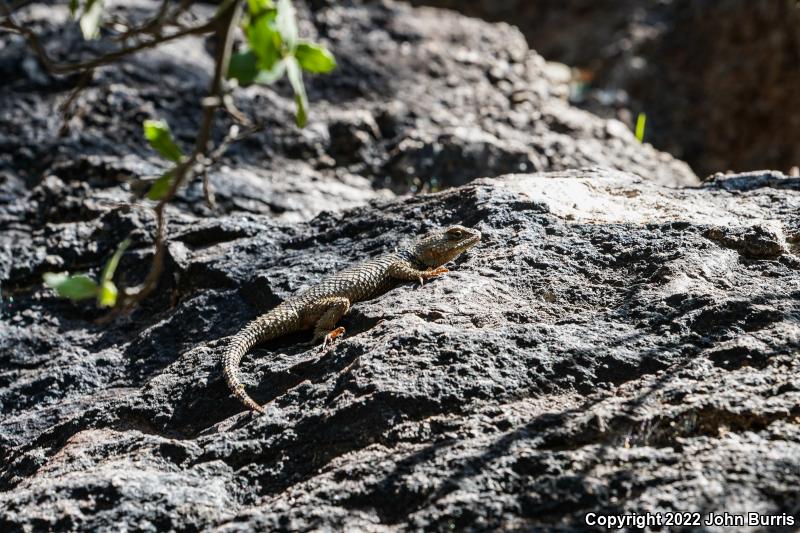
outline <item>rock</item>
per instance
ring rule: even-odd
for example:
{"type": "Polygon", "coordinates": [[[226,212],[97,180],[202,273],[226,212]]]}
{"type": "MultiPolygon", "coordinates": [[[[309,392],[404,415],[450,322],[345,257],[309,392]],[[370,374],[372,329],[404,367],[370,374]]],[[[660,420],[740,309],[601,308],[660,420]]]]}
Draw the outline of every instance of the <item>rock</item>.
{"type": "MultiPolygon", "coordinates": [[[[722,176],[700,183],[685,164],[638,142],[623,125],[569,106],[565,72],[528,49],[518,30],[403,4],[317,1],[298,5],[303,33],[332,47],[340,66],[331,76],[306,78],[313,109],[308,129],[292,127],[293,100],[286,84],[237,90],[236,105],[268,130],[233,146],[210,176],[219,206],[213,213],[203,203],[199,183],[188,185],[167,208],[169,236],[160,284],[130,315],[106,323],[94,302],[59,299],[40,282],[44,271],[84,272],[96,279],[122,238],[132,241],[113,278],[120,287],[136,286],[149,272],[155,223],[149,210],[126,205],[166,168],[143,143],[139,125],[144,118],[167,117],[179,143],[191,144],[209,70],[208,43],[191,40],[143,54],[119,68],[103,69],[76,101],[77,111],[63,137],[55,106],[77,83],[72,77],[55,80],[24,63],[31,55],[16,36],[2,42],[0,102],[0,290],[0,530],[476,530],[582,527],[587,512],[728,511],[796,514],[800,483],[798,251],[798,179],[771,172],[722,176]],[[348,334],[327,351],[305,347],[302,333],[267,343],[246,356],[241,370],[250,394],[268,407],[266,417],[245,413],[226,387],[218,364],[228,336],[284,298],[345,266],[394,249],[430,228],[458,222],[482,230],[484,242],[453,264],[449,274],[419,287],[411,283],[355,307],[342,322],[348,334]],[[437,194],[397,195],[445,187],[437,194]]],[[[62,7],[34,5],[19,18],[49,40],[57,57],[103,45],[83,42],[62,7]]],[[[145,14],[153,2],[119,7],[145,14]]]]}
{"type": "Polygon", "coordinates": [[[780,235],[766,227],[756,226],[742,228],[726,228],[713,227],[706,231],[705,235],[709,238],[719,242],[728,247],[739,250],[742,255],[746,257],[761,259],[769,259],[779,257],[784,251],[784,246],[780,235]]]}
{"type": "MultiPolygon", "coordinates": [[[[286,220],[307,219],[322,210],[344,209],[386,196],[389,190],[402,193],[440,188],[499,173],[559,170],[595,164],[630,171],[667,184],[697,184],[697,178],[685,164],[636,141],[631,134],[608,135],[607,121],[570,106],[565,100],[568,88],[563,75],[528,48],[520,32],[508,26],[494,26],[445,11],[415,9],[400,3],[334,3],[313,9],[297,1],[304,36],[322,42],[335,53],[339,66],[330,75],[305,77],[311,108],[308,127],[299,131],[294,125],[294,101],[287,82],[266,87],[252,86],[234,92],[236,106],[248,117],[265,125],[264,131],[230,147],[212,179],[223,212],[242,210],[275,215],[286,220]]],[[[56,110],[78,82],[76,77],[53,79],[46,89],[22,65],[32,55],[20,36],[9,35],[0,66],[9,82],[0,89],[0,132],[0,180],[33,186],[51,174],[66,182],[93,176],[93,185],[128,193],[122,183],[160,176],[167,166],[144,141],[140,123],[149,118],[166,118],[180,146],[192,146],[201,104],[213,64],[202,40],[191,38],[138,54],[118,68],[98,69],[92,82],[77,97],[66,125],[56,110]]],[[[84,43],[68,19],[66,6],[23,10],[18,19],[41,32],[50,47],[66,52],[96,45],[84,43]]],[[[217,142],[227,133],[232,121],[221,114],[214,134],[217,142]]],[[[158,3],[141,0],[126,9],[139,13],[156,7],[158,3]]],[[[198,213],[204,209],[196,194],[186,198],[198,213]]]]}
{"type": "Polygon", "coordinates": [[[502,173],[529,171],[546,167],[545,159],[523,144],[497,138],[478,129],[456,128],[452,131],[443,133],[434,139],[428,138],[421,132],[398,143],[385,169],[397,181],[411,183],[412,191],[425,183],[436,189],[462,185],[471,181],[477,176],[483,176],[498,172],[502,173]]]}
{"type": "MultiPolygon", "coordinates": [[[[782,239],[780,229],[800,207],[797,187],[774,188],[758,176],[731,176],[691,188],[666,187],[627,172],[589,168],[558,173],[516,174],[483,179],[438,193],[381,201],[288,224],[263,213],[232,213],[212,220],[176,206],[170,256],[159,293],[127,319],[100,326],[93,321],[93,306],[60,301],[35,281],[48,256],[63,256],[64,268],[97,274],[111,248],[100,239],[93,248],[74,239],[81,235],[99,236],[103,226],[142,228],[149,223],[144,216],[99,214],[37,230],[15,248],[13,273],[3,285],[15,302],[0,332],[0,410],[0,504],[2,529],[119,529],[335,530],[584,528],[587,512],[618,514],[675,511],[796,515],[800,484],[799,271],[796,254],[781,241],[781,253],[754,253],[750,243],[782,239]],[[419,287],[409,283],[371,301],[357,304],[343,322],[348,334],[326,352],[301,346],[303,335],[276,340],[254,350],[243,362],[243,376],[254,399],[269,403],[266,417],[244,413],[226,389],[218,363],[227,337],[255,315],[332,271],[390,249],[427,229],[457,222],[482,230],[483,242],[451,266],[450,274],[419,287]]],[[[122,279],[140,280],[148,249],[142,232],[119,266],[122,279]]]]}
{"type": "Polygon", "coordinates": [[[800,85],[800,75],[795,67],[800,61],[799,12],[794,1],[754,2],[743,0],[698,1],[690,0],[538,0],[534,2],[526,0],[411,0],[413,4],[445,7],[488,20],[509,22],[520,28],[531,47],[550,60],[563,62],[580,69],[576,79],[575,103],[599,115],[620,117],[632,127],[639,112],[647,113],[645,140],[685,161],[701,176],[720,171],[743,171],[770,168],[788,170],[800,160],[800,105],[791,88],[800,85]]]}

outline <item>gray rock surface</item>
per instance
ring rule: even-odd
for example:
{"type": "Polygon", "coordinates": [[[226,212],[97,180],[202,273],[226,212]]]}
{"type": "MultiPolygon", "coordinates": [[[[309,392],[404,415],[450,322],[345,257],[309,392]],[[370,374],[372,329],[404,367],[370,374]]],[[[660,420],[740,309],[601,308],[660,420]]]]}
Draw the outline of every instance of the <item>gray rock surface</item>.
{"type": "Polygon", "coordinates": [[[615,116],[632,127],[639,112],[648,114],[647,141],[689,163],[701,177],[719,171],[775,168],[787,171],[800,162],[800,104],[793,89],[800,84],[800,74],[796,66],[800,61],[800,11],[795,0],[754,1],[735,0],[409,0],[413,3],[456,9],[471,16],[514,24],[524,33],[530,46],[549,60],[562,62],[578,69],[573,102],[602,116],[615,116]]]}
{"type": "MultiPolygon", "coordinates": [[[[481,176],[600,165],[630,171],[664,183],[692,184],[698,181],[686,164],[637,141],[620,122],[601,119],[567,104],[568,83],[554,76],[542,58],[529,49],[519,31],[507,25],[492,25],[453,13],[392,3],[340,4],[309,9],[299,2],[303,36],[325,43],[336,55],[339,67],[327,76],[305,76],[312,107],[308,128],[299,131],[293,124],[293,99],[287,83],[236,91],[236,105],[245,115],[267,125],[266,131],[232,147],[214,179],[222,210],[267,213],[289,220],[307,219],[322,210],[342,209],[390,194],[386,189],[402,193],[456,186],[481,176]]],[[[76,78],[50,79],[37,64],[20,36],[2,34],[0,101],[0,188],[21,192],[50,173],[65,180],[96,176],[93,185],[128,190],[130,180],[160,174],[163,164],[142,138],[141,123],[146,118],[166,118],[180,143],[190,147],[196,131],[200,105],[211,71],[211,58],[200,39],[187,39],[136,56],[123,66],[98,70],[92,83],[78,97],[66,131],[57,110],[77,82],[76,78]],[[119,170],[119,157],[128,162],[119,170]]],[[[22,13],[20,19],[39,32],[59,59],[66,51],[87,49],[74,24],[66,24],[66,6],[39,7],[22,13]]],[[[186,195],[192,209],[203,213],[197,186],[186,195]]],[[[230,121],[219,119],[216,138],[224,136],[230,121]]],[[[151,9],[158,4],[138,1],[127,8],[151,9]]]]}
{"type": "MultiPolygon", "coordinates": [[[[304,9],[304,31],[331,43],[341,67],[332,77],[308,80],[313,106],[312,124],[301,133],[288,126],[292,110],[286,87],[249,89],[238,96],[238,106],[275,124],[271,131],[237,146],[214,176],[222,212],[210,217],[195,183],[169,208],[170,234],[165,272],[155,293],[129,316],[106,324],[94,303],[61,300],[41,285],[42,272],[67,270],[96,276],[121,239],[132,239],[114,280],[127,287],[143,280],[150,262],[154,221],[145,209],[113,209],[129,199],[129,181],[160,169],[139,138],[139,120],[164,113],[183,142],[191,140],[193,108],[202,91],[207,55],[200,45],[153,53],[120,70],[106,69],[81,98],[93,108],[62,138],[52,108],[75,81],[44,79],[17,40],[4,37],[0,71],[11,74],[0,90],[0,142],[0,531],[74,530],[486,530],[545,527],[582,529],[588,511],[615,513],[675,510],[800,513],[800,386],[797,355],[800,344],[800,180],[770,172],[717,177],[700,186],[684,164],[636,142],[620,123],[597,118],[566,105],[557,70],[527,49],[518,31],[445,13],[382,2],[363,5],[319,2],[313,14],[304,9]],[[457,222],[482,230],[485,240],[443,276],[420,287],[410,284],[355,306],[343,322],[348,334],[327,351],[303,346],[304,334],[275,340],[256,349],[242,363],[243,376],[254,399],[269,404],[266,417],[243,413],[222,379],[218,362],[227,338],[251,318],[331,272],[400,245],[429,228],[457,222]],[[513,170],[561,169],[595,163],[605,166],[558,172],[502,175],[513,170]],[[141,75],[161,62],[160,85],[141,75]],[[395,194],[458,185],[434,194],[395,194]]],[[[40,9],[29,16],[38,29],[67,44],[78,37],[46,21],[40,9]]]]}
{"type": "MultiPolygon", "coordinates": [[[[127,320],[101,326],[92,322],[93,306],[60,301],[37,283],[36,271],[58,254],[70,269],[80,264],[95,272],[103,258],[81,238],[113,224],[110,214],[47,227],[12,251],[28,267],[15,270],[6,286],[15,297],[0,336],[2,373],[0,439],[3,529],[143,529],[301,530],[311,528],[359,530],[582,527],[584,513],[664,511],[798,513],[800,500],[800,333],[798,228],[800,181],[774,173],[721,177],[699,188],[674,189],[612,170],[587,169],[554,174],[508,175],[429,195],[385,201],[287,226],[261,214],[233,214],[210,220],[181,214],[160,294],[127,320]],[[303,335],[267,343],[244,360],[243,373],[254,398],[269,403],[268,416],[245,414],[227,390],[218,365],[226,337],[257,313],[338,268],[389,249],[427,228],[457,222],[481,229],[485,239],[445,276],[420,287],[405,285],[373,301],[357,304],[344,321],[348,335],[327,352],[300,346],[303,335]]],[[[136,277],[148,248],[138,239],[121,263],[122,276],[136,277]]],[[[130,214],[115,217],[113,227],[132,227],[136,236],[149,223],[130,214]]]]}

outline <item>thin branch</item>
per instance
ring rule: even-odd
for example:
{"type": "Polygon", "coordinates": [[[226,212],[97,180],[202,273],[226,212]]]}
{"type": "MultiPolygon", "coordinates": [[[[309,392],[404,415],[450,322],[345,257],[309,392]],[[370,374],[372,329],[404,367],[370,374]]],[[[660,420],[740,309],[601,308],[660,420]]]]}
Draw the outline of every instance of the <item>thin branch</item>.
{"type": "Polygon", "coordinates": [[[160,31],[168,22],[167,14],[171,0],[161,0],[161,3],[156,14],[145,22],[138,26],[128,27],[124,32],[114,37],[114,41],[121,41],[129,38],[134,35],[148,34],[153,35],[160,31]]]}
{"type": "Polygon", "coordinates": [[[169,190],[154,208],[157,222],[154,254],[149,272],[142,284],[137,287],[126,289],[110,315],[127,312],[156,288],[163,270],[166,247],[166,228],[167,224],[165,210],[166,206],[173,198],[185,181],[203,170],[205,163],[204,155],[208,152],[212,134],[215,114],[223,99],[225,87],[225,79],[228,69],[232,50],[234,33],[242,14],[242,0],[233,0],[226,6],[221,7],[216,16],[215,32],[218,37],[218,46],[215,62],[215,69],[209,90],[209,94],[203,101],[203,114],[194,149],[191,155],[180,162],[174,170],[175,177],[169,190]]]}
{"type": "Polygon", "coordinates": [[[252,125],[241,133],[237,125],[232,126],[228,134],[222,142],[208,157],[208,161],[207,166],[210,167],[216,164],[221,158],[230,146],[266,128],[266,124],[260,123],[252,125]]]}
{"type": "Polygon", "coordinates": [[[202,187],[204,199],[206,204],[209,209],[214,210],[216,207],[216,201],[214,193],[213,188],[210,183],[209,172],[209,167],[204,167],[202,174],[202,187]]]}
{"type": "MultiPolygon", "coordinates": [[[[203,120],[194,151],[203,155],[208,151],[214,117],[217,109],[225,100],[225,80],[229,67],[233,46],[235,31],[241,17],[242,9],[242,2],[236,2],[231,8],[231,15],[227,25],[219,37],[214,76],[211,83],[210,94],[204,101],[204,109],[203,120]]],[[[215,203],[213,194],[206,169],[203,180],[203,190],[206,203],[212,208],[215,203]]]]}
{"type": "Polygon", "coordinates": [[[167,222],[164,210],[166,203],[159,203],[154,209],[157,225],[156,229],[155,248],[154,256],[150,270],[144,281],[140,287],[132,289],[126,289],[125,293],[126,299],[134,296],[134,299],[125,303],[138,302],[153,290],[157,284],[163,269],[166,244],[166,228],[167,222]]]}
{"type": "MultiPolygon", "coordinates": [[[[177,18],[190,6],[193,0],[181,0],[179,6],[168,15],[169,0],[164,0],[155,16],[137,28],[131,29],[122,34],[121,38],[142,33],[153,35],[150,39],[78,63],[56,63],[50,57],[34,31],[16,22],[12,12],[4,0],[0,0],[0,14],[5,15],[0,21],[0,28],[20,34],[24,37],[46,70],[52,75],[57,75],[80,71],[84,74],[61,108],[65,115],[82,89],[90,82],[95,68],[112,63],[133,53],[190,35],[213,33],[217,36],[217,48],[214,73],[207,96],[202,102],[203,110],[201,122],[193,151],[188,157],[183,158],[173,170],[174,178],[168,191],[153,208],[156,221],[153,256],[149,271],[140,286],[127,288],[122,291],[115,307],[100,321],[107,321],[119,314],[126,313],[150,294],[157,286],[163,272],[166,252],[167,226],[166,207],[186,181],[202,173],[204,195],[209,205],[213,207],[214,197],[208,177],[208,170],[224,153],[232,142],[259,130],[263,126],[253,127],[243,135],[238,135],[238,127],[232,127],[229,133],[216,149],[209,155],[216,111],[222,107],[240,121],[242,117],[225,91],[225,82],[232,52],[235,31],[241,18],[244,0],[225,0],[219,5],[215,14],[204,23],[184,28],[166,35],[159,34],[165,26],[177,22],[177,18]]],[[[18,7],[27,3],[23,0],[19,0],[13,4],[18,7]]]]}
{"type": "Polygon", "coordinates": [[[94,75],[94,69],[90,69],[83,72],[78,82],[66,99],[58,108],[62,119],[62,124],[58,134],[63,135],[67,133],[69,129],[69,120],[71,117],[71,109],[73,104],[82,91],[85,89],[92,80],[94,75]]]}
{"type": "MultiPolygon", "coordinates": [[[[181,25],[178,19],[179,15],[187,11],[189,7],[193,4],[195,0],[181,0],[178,6],[173,13],[171,17],[174,24],[180,27],[181,25]]],[[[193,13],[189,12],[189,17],[195,18],[193,13]]]]}
{"type": "Polygon", "coordinates": [[[226,94],[223,98],[222,104],[224,109],[235,121],[244,126],[250,127],[253,125],[249,118],[240,111],[235,105],[233,98],[231,94],[226,94]]]}
{"type": "Polygon", "coordinates": [[[250,127],[240,134],[238,125],[233,125],[226,136],[216,149],[207,156],[203,164],[203,191],[205,202],[210,209],[215,209],[216,203],[213,188],[210,183],[210,179],[209,172],[219,161],[231,145],[264,129],[266,125],[262,124],[253,125],[250,122],[250,127]]]}
{"type": "Polygon", "coordinates": [[[182,0],[176,8],[170,12],[169,10],[172,0],[162,0],[157,12],[155,15],[140,25],[133,27],[129,27],[122,33],[114,37],[113,40],[119,42],[136,35],[146,34],[158,36],[165,26],[178,25],[178,19],[182,13],[186,11],[194,2],[194,0],[182,0]]]}
{"type": "Polygon", "coordinates": [[[205,23],[177,31],[169,35],[159,36],[128,47],[122,48],[83,62],[71,63],[56,63],[49,56],[34,31],[15,22],[13,15],[4,1],[0,1],[0,9],[5,18],[0,23],[0,27],[25,37],[31,47],[47,71],[53,75],[62,75],[99,67],[116,61],[122,58],[140,51],[154,47],[164,43],[188,36],[209,33],[216,29],[226,11],[219,11],[205,23]]]}

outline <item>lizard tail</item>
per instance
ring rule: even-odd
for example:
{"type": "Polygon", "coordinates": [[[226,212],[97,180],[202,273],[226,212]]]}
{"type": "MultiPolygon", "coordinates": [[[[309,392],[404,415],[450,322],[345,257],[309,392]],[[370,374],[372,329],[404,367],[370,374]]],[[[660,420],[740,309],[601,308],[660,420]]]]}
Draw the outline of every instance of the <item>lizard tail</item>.
{"type": "Polygon", "coordinates": [[[248,408],[263,414],[265,410],[246,393],[244,386],[239,379],[239,365],[242,358],[251,348],[260,343],[291,331],[283,317],[277,313],[272,312],[264,315],[251,322],[232,338],[222,360],[224,377],[233,395],[248,408]]]}

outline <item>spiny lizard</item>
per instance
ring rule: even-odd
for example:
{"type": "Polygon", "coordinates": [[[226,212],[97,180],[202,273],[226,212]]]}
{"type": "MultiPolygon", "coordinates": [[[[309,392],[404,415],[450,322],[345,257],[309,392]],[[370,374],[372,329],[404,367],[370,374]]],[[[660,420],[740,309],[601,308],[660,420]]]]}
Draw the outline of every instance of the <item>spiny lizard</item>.
{"type": "Polygon", "coordinates": [[[242,357],[256,344],[296,331],[314,328],[312,344],[323,339],[323,347],[345,332],[343,327],[336,327],[337,321],[346,313],[354,302],[363,301],[378,296],[403,281],[424,281],[449,271],[442,266],[479,242],[482,236],[479,231],[458,225],[454,225],[443,230],[434,231],[425,235],[407,249],[393,253],[389,253],[341,271],[283,302],[273,309],[255,319],[233,337],[223,357],[223,370],[226,381],[234,396],[250,409],[263,413],[265,409],[249,397],[238,377],[238,369],[242,357]]]}

